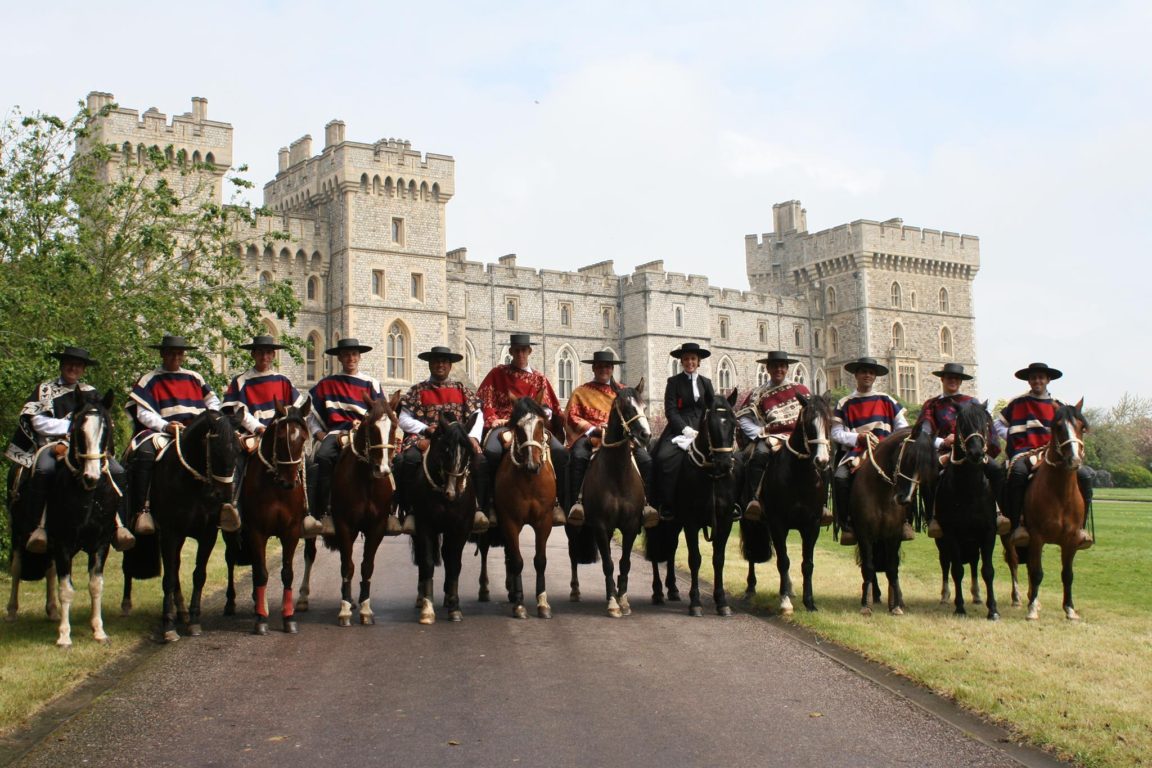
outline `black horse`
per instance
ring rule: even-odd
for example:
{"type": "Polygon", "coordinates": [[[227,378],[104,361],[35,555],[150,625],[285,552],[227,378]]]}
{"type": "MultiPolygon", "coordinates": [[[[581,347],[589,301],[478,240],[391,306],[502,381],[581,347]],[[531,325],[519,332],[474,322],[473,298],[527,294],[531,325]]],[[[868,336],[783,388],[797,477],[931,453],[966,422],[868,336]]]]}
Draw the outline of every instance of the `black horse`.
{"type": "Polygon", "coordinates": [[[820,533],[822,513],[827,500],[832,409],[825,397],[797,395],[801,407],[795,429],[779,449],[770,456],[759,492],[764,514],[763,522],[741,521],[742,550],[750,563],[749,591],[754,591],[754,575],[751,564],[770,560],[769,546],[774,547],[780,579],[780,612],[785,615],[793,614],[793,585],[789,574],[790,562],[787,547],[787,535],[790,530],[799,530],[802,540],[803,605],[810,611],[816,610],[812,581],[815,545],[820,533]]]}
{"type": "Polygon", "coordinates": [[[201,597],[206,578],[207,563],[217,542],[220,506],[231,499],[239,443],[235,433],[241,418],[236,414],[205,410],[178,431],[174,439],[156,459],[149,496],[151,508],[156,518],[163,568],[164,601],[162,627],[164,642],[173,642],[179,639],[176,627],[177,613],[192,637],[200,634],[201,597]],[[186,607],[180,585],[179,572],[182,549],[186,538],[195,538],[198,544],[193,579],[193,591],[186,607]]]}
{"type": "Polygon", "coordinates": [[[965,615],[963,582],[965,564],[975,569],[979,563],[987,597],[987,619],[996,621],[999,617],[993,586],[994,570],[992,558],[996,537],[996,510],[995,501],[998,489],[993,488],[985,471],[992,420],[985,403],[974,400],[962,405],[957,414],[955,440],[947,463],[940,474],[935,493],[935,515],[942,529],[941,551],[948,554],[955,594],[955,614],[965,615]]]}
{"type": "Polygon", "coordinates": [[[5,621],[15,621],[19,611],[19,590],[21,581],[45,581],[46,590],[44,608],[49,621],[58,622],[60,618],[56,572],[49,552],[31,553],[24,548],[30,536],[39,524],[41,512],[29,510],[27,502],[27,486],[29,469],[13,462],[7,475],[7,494],[10,538],[9,559],[9,572],[11,580],[11,589],[5,617],[5,621]]]}
{"type": "Polygon", "coordinates": [[[112,422],[109,413],[115,394],[109,391],[101,401],[85,400],[72,412],[67,451],[64,455],[61,470],[56,472],[48,497],[46,523],[50,553],[58,578],[61,615],[56,646],[72,647],[70,613],[75,592],[71,577],[73,559],[81,550],[88,555],[88,585],[91,601],[91,625],[94,640],[102,643],[108,640],[102,621],[103,570],[115,529],[115,519],[122,490],[117,488],[109,471],[109,459],[114,455],[112,422]]]}
{"type": "MultiPolygon", "coordinates": [[[[423,455],[421,470],[410,493],[415,514],[415,530],[412,541],[414,561],[418,567],[418,598],[419,624],[432,624],[435,620],[433,597],[435,568],[442,563],[444,568],[444,607],[450,621],[461,621],[463,616],[460,606],[459,587],[463,551],[472,531],[476,502],[473,474],[478,468],[478,456],[468,434],[472,425],[459,422],[453,414],[442,414],[423,455]]],[[[475,412],[471,419],[479,418],[480,412],[475,412]]]]}
{"type": "Polygon", "coordinates": [[[732,517],[740,468],[736,453],[737,422],[733,409],[738,393],[734,388],[728,399],[716,394],[703,415],[698,433],[691,444],[678,474],[672,506],[676,520],[662,522],[647,534],[646,557],[654,563],[654,602],[658,581],[657,563],[668,562],[670,578],[678,538],[669,529],[682,527],[686,536],[691,577],[689,614],[696,617],[703,614],[700,598],[699,573],[702,562],[699,540],[700,533],[712,544],[713,592],[717,615],[731,616],[723,580],[727,542],[732,528],[732,517]]]}

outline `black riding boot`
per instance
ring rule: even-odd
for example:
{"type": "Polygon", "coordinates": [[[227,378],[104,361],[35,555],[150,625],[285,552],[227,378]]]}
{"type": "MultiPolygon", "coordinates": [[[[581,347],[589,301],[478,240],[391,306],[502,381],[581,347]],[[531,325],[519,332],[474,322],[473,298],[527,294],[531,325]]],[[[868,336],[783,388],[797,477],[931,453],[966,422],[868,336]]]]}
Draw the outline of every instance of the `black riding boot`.
{"type": "Polygon", "coordinates": [[[25,547],[29,552],[41,554],[47,551],[46,518],[46,504],[48,492],[48,488],[52,475],[45,472],[34,472],[28,482],[25,493],[27,516],[28,522],[34,522],[35,526],[31,532],[25,547]]]}
{"type": "Polygon", "coordinates": [[[854,545],[856,541],[851,520],[850,503],[851,479],[834,478],[833,482],[834,510],[837,521],[841,529],[840,538],[840,544],[847,546],[854,545]]]}
{"type": "Polygon", "coordinates": [[[1087,549],[1093,545],[1094,539],[1091,533],[1086,529],[1088,518],[1091,512],[1093,495],[1093,482],[1095,475],[1095,471],[1088,467],[1082,465],[1077,472],[1077,480],[1079,489],[1085,504],[1085,526],[1081,528],[1079,533],[1080,539],[1078,545],[1078,549],[1087,549]]]}
{"type": "Polygon", "coordinates": [[[746,502],[744,509],[744,518],[754,521],[761,519],[763,512],[759,496],[768,458],[770,454],[768,450],[761,450],[759,443],[753,449],[752,457],[747,466],[743,488],[743,498],[746,502]]]}
{"type": "Polygon", "coordinates": [[[1027,546],[1029,538],[1027,531],[1023,526],[1022,516],[1027,488],[1026,478],[1011,476],[1008,481],[1005,493],[1006,508],[1004,511],[1009,520],[1009,526],[1012,530],[1011,543],[1015,546],[1027,546]]]}
{"type": "Polygon", "coordinates": [[[135,519],[134,529],[135,533],[145,535],[154,533],[155,525],[149,510],[150,506],[149,499],[150,485],[154,461],[137,460],[133,462],[130,480],[131,492],[131,510],[129,514],[135,519]]]}
{"type": "Polygon", "coordinates": [[[589,459],[572,458],[569,465],[570,484],[568,497],[574,501],[569,509],[569,522],[575,525],[583,524],[584,512],[582,501],[582,486],[589,463],[589,459]]]}

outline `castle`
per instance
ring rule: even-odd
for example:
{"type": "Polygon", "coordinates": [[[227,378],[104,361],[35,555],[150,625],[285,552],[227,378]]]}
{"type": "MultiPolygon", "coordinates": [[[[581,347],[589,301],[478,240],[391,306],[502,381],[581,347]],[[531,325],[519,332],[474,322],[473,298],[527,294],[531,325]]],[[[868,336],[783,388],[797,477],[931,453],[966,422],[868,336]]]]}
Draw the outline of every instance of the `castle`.
{"type": "MultiPolygon", "coordinates": [[[[773,206],[773,232],[745,237],[745,260],[751,291],[712,287],[707,277],[666,272],[658,259],[635,267],[630,274],[617,275],[610,259],[570,272],[519,266],[515,255],[505,255],[492,265],[469,260],[465,248],[446,250],[445,208],[454,195],[454,158],[412,150],[410,142],[390,138],[368,143],[346,140],[344,123],[335,119],[325,127],[323,147],[314,155],[312,137],[305,135],[279,151],[278,174],[264,186],[264,205],[276,214],[259,218],[254,228],[237,232],[253,286],[289,279],[303,304],[294,328],[282,328],[269,318],[267,332],[277,337],[288,331],[306,340],[306,358],[301,365],[284,356],[280,368],[303,388],[333,370],[322,351],[340,337],[353,336],[376,349],[362,360],[362,369],[380,379],[387,390],[408,386],[427,375],[416,354],[441,343],[466,355],[453,373],[477,383],[490,367],[506,359],[509,334],[531,332],[535,345],[531,363],[547,373],[562,400],[590,374],[579,365],[596,350],[611,350],[626,362],[617,377],[632,384],[645,377],[659,399],[664,379],[679,369],[668,353],[686,339],[699,342],[714,353],[701,367],[720,389],[766,382],[766,372],[755,362],[770,349],[784,349],[800,361],[791,374],[816,391],[852,383],[842,364],[864,355],[876,357],[892,370],[877,386],[914,403],[940,390],[931,372],[946,362],[959,362],[976,374],[972,284],[979,267],[979,240],[975,236],[904,226],[901,219],[859,220],[815,233],[807,232],[806,212],[796,200],[773,206]],[[286,232],[290,239],[266,244],[266,234],[286,232]]],[[[130,153],[152,147],[180,152],[213,168],[209,193],[220,200],[223,175],[232,163],[232,125],[208,119],[206,99],[194,98],[192,112],[168,118],[157,110],[112,109],[99,122],[99,140],[130,153]]],[[[92,92],[86,101],[93,114],[113,103],[112,94],[92,92]]]]}

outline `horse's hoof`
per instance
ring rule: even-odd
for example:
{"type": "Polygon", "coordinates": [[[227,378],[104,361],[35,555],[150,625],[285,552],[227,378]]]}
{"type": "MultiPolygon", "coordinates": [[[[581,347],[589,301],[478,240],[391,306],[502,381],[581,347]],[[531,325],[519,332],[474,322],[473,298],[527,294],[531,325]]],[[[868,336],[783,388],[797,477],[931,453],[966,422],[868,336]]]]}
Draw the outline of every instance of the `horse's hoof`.
{"type": "Polygon", "coordinates": [[[351,627],[351,621],[350,617],[340,616],[338,619],[338,625],[342,627],[351,627]]]}
{"type": "Polygon", "coordinates": [[[268,633],[268,626],[266,621],[258,620],[254,625],[252,634],[259,636],[266,636],[268,633]]]}
{"type": "Polygon", "coordinates": [[[805,602],[804,604],[807,611],[812,612],[817,612],[818,609],[814,602],[808,603],[810,602],[805,602]]]}
{"type": "Polygon", "coordinates": [[[223,616],[234,616],[236,612],[235,602],[227,602],[223,610],[223,616]]]}
{"type": "Polygon", "coordinates": [[[57,648],[66,651],[71,651],[73,643],[69,640],[65,640],[63,641],[58,639],[55,644],[57,648]]]}
{"type": "Polygon", "coordinates": [[[163,637],[162,639],[164,643],[174,643],[180,640],[178,632],[174,629],[171,630],[168,630],[163,633],[163,637]]]}
{"type": "Polygon", "coordinates": [[[581,602],[581,594],[579,590],[572,590],[570,593],[570,602],[581,602]]]}
{"type": "Polygon", "coordinates": [[[1069,608],[1065,609],[1066,617],[1069,620],[1076,621],[1080,620],[1080,616],[1075,610],[1075,609],[1069,608]]]}
{"type": "Polygon", "coordinates": [[[490,595],[489,590],[484,589],[479,592],[478,597],[478,602],[490,602],[490,595]]]}
{"type": "Polygon", "coordinates": [[[94,634],[93,639],[97,644],[104,645],[110,643],[110,637],[106,634],[101,633],[100,635],[94,634]]]}
{"type": "Polygon", "coordinates": [[[286,634],[290,634],[294,635],[298,633],[298,626],[296,621],[291,618],[284,618],[283,630],[286,634]]]}
{"type": "Polygon", "coordinates": [[[457,609],[449,612],[448,616],[448,620],[452,622],[461,622],[463,619],[463,615],[461,610],[457,609]]]}
{"type": "Polygon", "coordinates": [[[121,617],[128,617],[132,615],[133,607],[131,601],[126,601],[121,603],[121,617]]]}
{"type": "Polygon", "coordinates": [[[57,623],[60,621],[61,616],[58,610],[47,611],[47,617],[50,622],[57,623]]]}
{"type": "Polygon", "coordinates": [[[745,601],[750,601],[754,599],[756,594],[756,589],[747,589],[742,596],[745,601]]]}
{"type": "Polygon", "coordinates": [[[663,595],[654,593],[652,596],[652,605],[662,605],[665,603],[665,599],[663,595]]]}
{"type": "Polygon", "coordinates": [[[630,616],[632,613],[630,606],[630,602],[626,596],[621,596],[618,601],[622,615],[625,616],[630,616]]]}
{"type": "Polygon", "coordinates": [[[690,606],[689,611],[689,615],[692,617],[702,617],[703,613],[701,606],[690,606]]]}
{"type": "Polygon", "coordinates": [[[554,617],[550,608],[545,606],[538,606],[537,613],[539,618],[544,619],[550,619],[554,617]]]}
{"type": "Polygon", "coordinates": [[[309,607],[309,601],[307,597],[298,597],[295,607],[296,612],[307,612],[309,607]]]}
{"type": "Polygon", "coordinates": [[[956,608],[954,611],[954,615],[959,616],[966,616],[966,610],[962,608],[956,608]]]}
{"type": "Polygon", "coordinates": [[[375,624],[375,618],[373,614],[360,614],[360,624],[366,626],[375,624]]]}
{"type": "Polygon", "coordinates": [[[1001,618],[998,612],[993,611],[988,613],[987,618],[990,621],[997,621],[1001,618]]]}
{"type": "Polygon", "coordinates": [[[526,608],[522,605],[515,605],[513,613],[514,618],[521,619],[527,619],[527,613],[526,608]]]}
{"type": "Polygon", "coordinates": [[[780,614],[786,616],[791,616],[794,612],[794,607],[790,595],[785,595],[781,598],[780,605],[780,614]]]}
{"type": "Polygon", "coordinates": [[[871,617],[873,612],[871,608],[867,607],[862,607],[860,612],[862,616],[867,617],[871,617]]]}
{"type": "Polygon", "coordinates": [[[950,605],[952,602],[950,596],[942,596],[939,601],[939,605],[950,605]]]}
{"type": "Polygon", "coordinates": [[[727,604],[722,606],[717,606],[716,610],[718,616],[725,617],[731,617],[733,614],[732,609],[727,604]]]}
{"type": "Polygon", "coordinates": [[[188,635],[191,637],[198,637],[202,635],[202,629],[201,625],[197,624],[188,624],[188,635]]]}
{"type": "Polygon", "coordinates": [[[983,600],[981,599],[973,599],[972,602],[973,605],[980,606],[984,604],[983,600]]]}
{"type": "Polygon", "coordinates": [[[416,606],[419,612],[418,622],[423,625],[432,625],[435,621],[435,615],[432,601],[425,598],[420,598],[416,606]]]}
{"type": "Polygon", "coordinates": [[[611,604],[607,607],[606,613],[608,617],[615,618],[622,618],[623,614],[618,604],[615,605],[611,604]]]}
{"type": "Polygon", "coordinates": [[[1011,602],[1011,607],[1014,608],[1019,608],[1023,605],[1019,599],[1013,599],[1011,602]]]}
{"type": "Polygon", "coordinates": [[[681,596],[678,590],[670,589],[667,593],[667,600],[671,602],[677,602],[681,601],[681,596]]]}
{"type": "Polygon", "coordinates": [[[900,606],[896,606],[890,610],[890,614],[894,616],[904,616],[904,610],[900,606]]]}

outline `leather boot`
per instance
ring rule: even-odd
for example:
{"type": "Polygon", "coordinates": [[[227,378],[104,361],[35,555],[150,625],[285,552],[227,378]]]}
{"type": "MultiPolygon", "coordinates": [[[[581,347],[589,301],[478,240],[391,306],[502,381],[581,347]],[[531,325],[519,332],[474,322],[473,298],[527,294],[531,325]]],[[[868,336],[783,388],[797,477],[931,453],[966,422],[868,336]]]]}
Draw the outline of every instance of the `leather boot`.
{"type": "Polygon", "coordinates": [[[851,483],[833,480],[835,515],[841,528],[839,542],[842,546],[854,546],[857,542],[852,526],[850,512],[850,497],[851,483]]]}
{"type": "Polygon", "coordinates": [[[132,488],[131,504],[137,515],[133,528],[136,535],[149,535],[155,533],[155,524],[150,511],[149,496],[153,462],[137,460],[133,464],[132,478],[130,484],[132,488]]]}
{"type": "Polygon", "coordinates": [[[584,521],[584,509],[582,501],[582,486],[589,462],[573,458],[570,462],[570,494],[575,500],[569,510],[567,522],[574,526],[582,526],[584,521]]]}
{"type": "Polygon", "coordinates": [[[747,468],[744,494],[748,501],[744,509],[743,517],[751,522],[761,519],[763,512],[762,506],[759,496],[761,485],[766,469],[767,455],[766,451],[763,456],[754,449],[752,456],[747,468]]]}
{"type": "Polygon", "coordinates": [[[33,530],[25,544],[25,550],[36,555],[46,553],[48,541],[45,528],[46,516],[46,505],[48,485],[51,475],[41,472],[35,472],[28,482],[25,496],[27,509],[30,517],[35,516],[38,521],[37,527],[33,530]]]}

